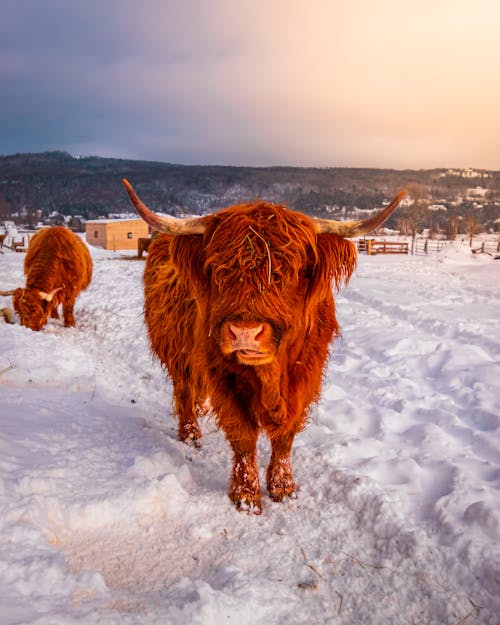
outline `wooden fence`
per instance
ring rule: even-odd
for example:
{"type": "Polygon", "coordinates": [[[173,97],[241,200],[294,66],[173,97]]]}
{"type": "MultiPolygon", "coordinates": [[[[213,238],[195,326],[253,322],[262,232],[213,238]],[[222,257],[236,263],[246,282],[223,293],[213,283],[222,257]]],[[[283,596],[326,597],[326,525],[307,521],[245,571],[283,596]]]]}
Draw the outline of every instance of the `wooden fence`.
{"type": "Polygon", "coordinates": [[[414,254],[417,255],[426,255],[432,253],[439,252],[447,246],[450,242],[446,240],[434,239],[415,239],[414,254]]]}
{"type": "Polygon", "coordinates": [[[377,241],[373,239],[359,239],[357,245],[359,253],[365,253],[369,255],[382,254],[408,254],[408,242],[384,241],[377,241]]]}
{"type": "MultiPolygon", "coordinates": [[[[416,255],[426,255],[430,253],[439,252],[451,243],[450,241],[436,239],[416,239],[413,253],[416,255]]],[[[485,253],[497,257],[500,253],[500,240],[498,241],[478,241],[477,243],[473,243],[470,249],[473,254],[485,253]]],[[[470,244],[462,242],[462,245],[467,245],[468,248],[470,244]]]]}
{"type": "MultiPolygon", "coordinates": [[[[357,244],[358,252],[370,255],[383,254],[403,254],[426,255],[439,252],[449,245],[451,241],[436,239],[416,239],[411,246],[410,242],[394,241],[383,241],[372,239],[358,239],[357,244]]],[[[484,253],[497,257],[500,253],[500,241],[482,241],[472,246],[471,250],[473,254],[484,253]]]]}
{"type": "Polygon", "coordinates": [[[1,247],[7,248],[17,252],[26,252],[29,242],[33,235],[33,233],[20,233],[13,237],[8,237],[6,236],[3,238],[1,247]]]}
{"type": "Polygon", "coordinates": [[[500,240],[496,242],[494,241],[483,241],[477,245],[473,244],[471,248],[472,253],[476,254],[481,253],[485,253],[497,257],[500,252],[500,240]]]}

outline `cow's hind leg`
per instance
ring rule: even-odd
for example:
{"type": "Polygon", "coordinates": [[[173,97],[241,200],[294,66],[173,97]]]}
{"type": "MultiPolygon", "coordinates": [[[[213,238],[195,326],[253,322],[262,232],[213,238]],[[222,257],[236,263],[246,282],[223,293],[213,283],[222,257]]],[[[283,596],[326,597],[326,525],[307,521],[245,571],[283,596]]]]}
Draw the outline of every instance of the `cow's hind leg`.
{"type": "Polygon", "coordinates": [[[289,434],[275,436],[271,439],[272,449],[271,459],[267,471],[267,487],[270,498],[274,501],[280,501],[287,497],[295,497],[296,488],[292,473],[291,462],[291,450],[294,434],[289,434]]]}

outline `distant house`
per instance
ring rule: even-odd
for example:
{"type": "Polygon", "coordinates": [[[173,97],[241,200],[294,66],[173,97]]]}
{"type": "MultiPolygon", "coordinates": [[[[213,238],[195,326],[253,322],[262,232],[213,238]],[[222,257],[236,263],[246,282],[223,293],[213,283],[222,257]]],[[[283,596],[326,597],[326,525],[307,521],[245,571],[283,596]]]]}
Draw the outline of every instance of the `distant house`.
{"type": "Polygon", "coordinates": [[[109,250],[137,250],[138,246],[138,239],[142,237],[148,237],[148,225],[141,219],[105,219],[101,220],[88,221],[85,228],[86,238],[86,242],[91,245],[109,250]]]}

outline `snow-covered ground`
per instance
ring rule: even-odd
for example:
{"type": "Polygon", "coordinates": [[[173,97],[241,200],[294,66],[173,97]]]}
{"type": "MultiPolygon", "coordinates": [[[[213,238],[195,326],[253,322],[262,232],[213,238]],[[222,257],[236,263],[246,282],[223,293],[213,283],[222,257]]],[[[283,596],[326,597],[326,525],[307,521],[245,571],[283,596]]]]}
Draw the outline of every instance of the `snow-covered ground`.
{"type": "MultiPolygon", "coordinates": [[[[299,498],[278,504],[264,498],[262,516],[238,513],[225,495],[231,460],[229,447],[211,420],[203,421],[203,448],[195,450],[178,442],[171,406],[171,389],[159,364],[151,357],[142,318],[142,261],[92,248],[95,278],[76,303],[77,328],[67,329],[54,319],[39,333],[17,326],[0,324],[0,625],[29,624],[251,625],[441,625],[500,624],[500,262],[456,244],[431,257],[361,256],[355,277],[336,299],[344,336],[334,344],[320,404],[312,409],[309,427],[297,437],[292,456],[299,498]]],[[[23,285],[22,255],[6,251],[0,258],[1,290],[23,285]]],[[[270,446],[264,438],[258,443],[263,478],[270,446]]],[[[0,306],[10,305],[10,298],[3,297],[0,306]]]]}

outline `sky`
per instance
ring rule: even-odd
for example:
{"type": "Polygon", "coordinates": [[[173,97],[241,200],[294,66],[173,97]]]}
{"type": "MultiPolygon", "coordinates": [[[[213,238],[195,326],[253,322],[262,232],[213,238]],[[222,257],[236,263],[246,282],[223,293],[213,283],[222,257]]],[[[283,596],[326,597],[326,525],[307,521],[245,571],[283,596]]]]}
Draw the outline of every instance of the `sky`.
{"type": "Polygon", "coordinates": [[[175,163],[267,166],[274,165],[413,168],[456,167],[500,169],[500,3],[496,0],[311,0],[307,2],[292,0],[140,0],[0,0],[0,155],[62,149],[72,154],[152,160],[175,163]]]}

